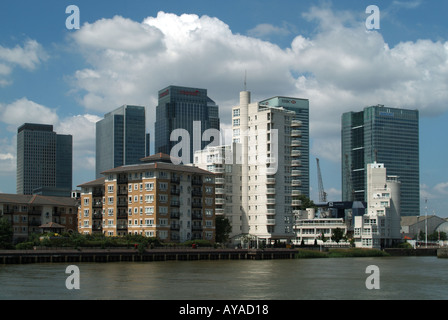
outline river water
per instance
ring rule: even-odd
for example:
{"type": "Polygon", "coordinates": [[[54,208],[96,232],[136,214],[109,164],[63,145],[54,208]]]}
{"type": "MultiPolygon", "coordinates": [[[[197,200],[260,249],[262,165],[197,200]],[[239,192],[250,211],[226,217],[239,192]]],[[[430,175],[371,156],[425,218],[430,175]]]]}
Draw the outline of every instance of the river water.
{"type": "Polygon", "coordinates": [[[66,273],[67,264],[60,263],[44,264],[0,265],[0,300],[12,299],[19,300],[35,299],[56,300],[107,300],[111,299],[126,300],[240,300],[334,300],[338,299],[361,300],[425,300],[448,299],[448,259],[439,259],[435,257],[383,257],[379,258],[335,258],[313,259],[269,260],[189,261],[93,263],[78,263],[80,288],[69,290],[66,286],[66,281],[70,274],[66,273]],[[367,289],[366,280],[371,274],[365,271],[370,264],[378,267],[376,282],[380,289],[367,289]]]}

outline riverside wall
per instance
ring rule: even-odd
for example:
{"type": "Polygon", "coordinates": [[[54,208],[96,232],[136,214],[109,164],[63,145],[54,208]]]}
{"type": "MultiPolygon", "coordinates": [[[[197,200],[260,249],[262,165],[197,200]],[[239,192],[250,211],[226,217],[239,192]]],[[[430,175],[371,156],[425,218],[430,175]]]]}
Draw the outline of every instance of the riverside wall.
{"type": "Polygon", "coordinates": [[[295,249],[266,249],[262,250],[256,249],[205,249],[170,249],[166,250],[162,249],[153,249],[140,251],[133,249],[72,249],[50,250],[0,250],[0,264],[52,263],[103,262],[137,262],[166,261],[219,260],[255,260],[278,259],[293,259],[298,251],[295,249]]]}

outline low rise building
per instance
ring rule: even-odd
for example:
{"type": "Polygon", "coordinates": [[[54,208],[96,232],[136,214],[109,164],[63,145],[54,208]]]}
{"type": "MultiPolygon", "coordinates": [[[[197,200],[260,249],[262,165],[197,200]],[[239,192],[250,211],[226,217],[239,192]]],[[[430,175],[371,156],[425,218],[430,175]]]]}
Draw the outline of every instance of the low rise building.
{"type": "Polygon", "coordinates": [[[27,240],[30,235],[34,233],[41,233],[47,230],[41,226],[51,223],[56,223],[64,227],[58,229],[67,232],[76,232],[77,228],[77,222],[78,200],[68,197],[59,197],[35,195],[7,194],[0,194],[0,217],[4,217],[10,221],[13,229],[13,241],[16,242],[27,240]]]}
{"type": "Polygon", "coordinates": [[[170,156],[163,154],[157,154],[143,159],[141,164],[120,166],[103,172],[104,177],[81,185],[81,206],[79,210],[79,232],[85,234],[102,233],[108,236],[123,236],[129,234],[143,235],[149,237],[158,237],[161,241],[174,242],[182,242],[194,239],[202,239],[214,241],[215,237],[215,179],[214,174],[190,165],[173,165],[170,156]]]}

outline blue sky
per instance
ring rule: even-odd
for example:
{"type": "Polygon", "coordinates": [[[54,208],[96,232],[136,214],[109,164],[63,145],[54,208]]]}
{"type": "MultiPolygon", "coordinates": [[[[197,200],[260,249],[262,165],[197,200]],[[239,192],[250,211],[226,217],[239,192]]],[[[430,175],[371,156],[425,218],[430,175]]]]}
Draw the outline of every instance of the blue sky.
{"type": "MultiPolygon", "coordinates": [[[[448,172],[446,168],[448,128],[448,23],[446,19],[448,3],[433,0],[393,1],[301,1],[291,0],[269,1],[255,0],[233,1],[138,1],[45,1],[1,0],[0,9],[0,192],[15,193],[16,130],[24,122],[52,123],[58,133],[65,133],[74,135],[74,186],[94,179],[94,123],[104,114],[123,104],[138,104],[147,106],[149,131],[153,133],[157,90],[172,84],[206,88],[219,106],[224,128],[230,128],[230,108],[237,104],[246,70],[248,86],[254,101],[280,95],[310,99],[311,117],[311,137],[310,176],[313,200],[317,200],[317,178],[315,158],[319,157],[326,191],[332,200],[339,201],[341,192],[340,133],[340,117],[343,112],[360,110],[365,106],[379,104],[420,110],[421,199],[428,199],[428,212],[448,218],[448,172]],[[370,5],[377,5],[381,11],[380,30],[367,31],[365,27],[366,9],[370,5]],[[68,5],[77,5],[80,11],[81,30],[68,30],[64,24],[68,16],[64,11],[68,5]]],[[[426,212],[422,201],[422,216],[426,212]]]]}

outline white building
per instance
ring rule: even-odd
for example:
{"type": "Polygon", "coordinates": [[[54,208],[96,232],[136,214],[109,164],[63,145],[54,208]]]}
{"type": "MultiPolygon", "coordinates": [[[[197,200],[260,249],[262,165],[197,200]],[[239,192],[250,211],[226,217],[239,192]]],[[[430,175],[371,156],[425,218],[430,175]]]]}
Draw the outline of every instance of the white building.
{"type": "Polygon", "coordinates": [[[273,240],[283,240],[288,241],[296,237],[293,229],[294,221],[294,214],[299,212],[301,202],[299,198],[301,182],[301,150],[300,129],[302,122],[295,119],[295,112],[289,111],[282,107],[264,106],[257,102],[251,104],[249,91],[242,91],[240,95],[240,104],[232,108],[232,146],[222,146],[208,148],[201,152],[195,153],[195,163],[198,167],[217,173],[216,202],[217,214],[225,214],[230,220],[232,227],[232,237],[236,240],[241,237],[253,240],[252,245],[263,243],[268,244],[273,240]]]}
{"type": "Polygon", "coordinates": [[[401,230],[400,221],[401,216],[400,203],[401,200],[400,195],[400,183],[397,176],[387,176],[387,171],[383,164],[375,163],[367,165],[367,214],[355,217],[354,228],[354,237],[356,247],[377,248],[389,247],[401,239],[400,228],[401,230]]]}

